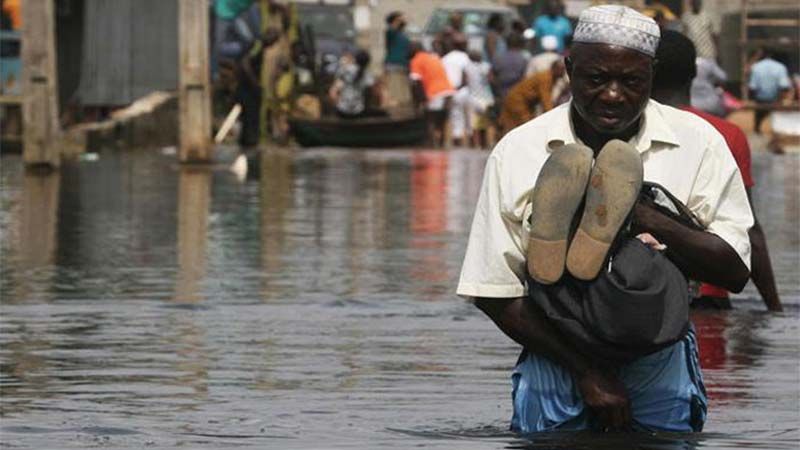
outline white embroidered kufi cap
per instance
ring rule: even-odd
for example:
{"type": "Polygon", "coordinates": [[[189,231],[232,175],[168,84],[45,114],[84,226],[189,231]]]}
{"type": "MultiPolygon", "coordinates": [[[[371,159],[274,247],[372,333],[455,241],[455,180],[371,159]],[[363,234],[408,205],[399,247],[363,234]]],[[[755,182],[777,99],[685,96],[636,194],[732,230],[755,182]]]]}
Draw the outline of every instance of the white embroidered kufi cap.
{"type": "Polygon", "coordinates": [[[654,20],[628,7],[619,5],[602,5],[585,9],[580,15],[573,37],[573,42],[592,43],[600,43],[620,46],[632,49],[654,57],[659,43],[660,35],[659,27],[654,20]]]}

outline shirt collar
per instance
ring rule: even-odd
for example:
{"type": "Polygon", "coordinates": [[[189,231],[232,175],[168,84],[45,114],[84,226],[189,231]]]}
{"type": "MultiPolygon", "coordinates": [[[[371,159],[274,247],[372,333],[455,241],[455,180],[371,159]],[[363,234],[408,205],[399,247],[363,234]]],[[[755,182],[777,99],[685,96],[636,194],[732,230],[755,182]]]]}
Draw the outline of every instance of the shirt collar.
{"type": "MultiPolygon", "coordinates": [[[[661,111],[662,105],[651,99],[648,103],[643,114],[643,123],[638,134],[629,141],[641,154],[652,148],[654,142],[664,143],[672,147],[679,147],[679,141],[663,116],[661,111]]],[[[563,117],[556,121],[549,129],[547,139],[547,150],[551,151],[567,144],[578,142],[571,120],[570,114],[571,100],[568,104],[561,106],[563,117]]]]}

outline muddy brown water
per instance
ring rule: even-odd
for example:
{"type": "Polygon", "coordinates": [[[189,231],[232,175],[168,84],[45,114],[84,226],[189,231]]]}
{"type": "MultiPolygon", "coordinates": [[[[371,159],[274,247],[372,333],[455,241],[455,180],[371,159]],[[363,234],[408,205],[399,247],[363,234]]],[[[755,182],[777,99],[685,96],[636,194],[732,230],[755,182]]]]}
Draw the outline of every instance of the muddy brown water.
{"type": "Polygon", "coordinates": [[[797,449],[800,442],[800,283],[797,276],[800,265],[800,157],[754,153],[756,211],[766,231],[786,313],[766,314],[752,285],[735,299],[736,311],[694,314],[710,401],[709,420],[703,433],[694,435],[553,433],[534,437],[515,436],[507,431],[510,409],[509,373],[519,350],[473,307],[453,295],[487,153],[477,151],[351,150],[265,150],[260,170],[241,182],[225,170],[182,170],[158,149],[102,153],[98,162],[67,163],[57,175],[25,175],[19,156],[2,157],[0,208],[2,264],[0,268],[0,446],[10,448],[342,448],[725,449],[797,449]]]}

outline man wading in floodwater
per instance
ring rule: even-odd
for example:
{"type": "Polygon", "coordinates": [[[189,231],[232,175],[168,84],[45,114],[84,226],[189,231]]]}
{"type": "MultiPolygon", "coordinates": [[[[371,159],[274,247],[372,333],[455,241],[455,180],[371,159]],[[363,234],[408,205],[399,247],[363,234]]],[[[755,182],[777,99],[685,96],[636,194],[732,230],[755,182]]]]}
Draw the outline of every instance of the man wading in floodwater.
{"type": "Polygon", "coordinates": [[[655,22],[627,7],[606,5],[587,9],[580,15],[568,64],[573,100],[511,131],[498,144],[488,159],[457,292],[471,299],[506,334],[525,348],[512,375],[513,430],[522,433],[561,429],[640,429],[685,432],[701,430],[706,417],[706,401],[694,334],[686,319],[687,292],[679,292],[683,275],[739,292],[749,277],[750,247],[747,230],[754,224],[742,180],[723,138],[706,122],[695,115],[649,100],[659,32],[655,22]],[[651,317],[635,317],[639,308],[678,308],[686,324],[672,341],[656,336],[652,341],[664,344],[620,363],[611,360],[592,347],[579,345],[557,311],[543,309],[538,300],[560,290],[586,302],[602,285],[621,294],[599,297],[605,308],[619,306],[622,314],[584,325],[589,336],[601,329],[614,335],[615,327],[635,329],[634,338],[649,330],[635,326],[651,317]],[[690,227],[651,202],[636,199],[641,181],[659,183],[694,214],[700,227],[690,227]],[[630,286],[609,286],[609,280],[625,271],[623,279],[641,278],[630,286]],[[627,297],[635,299],[648,292],[648,300],[632,308],[627,297]],[[661,276],[664,289],[648,286],[661,276]],[[638,257],[648,264],[630,264],[638,257]]]}

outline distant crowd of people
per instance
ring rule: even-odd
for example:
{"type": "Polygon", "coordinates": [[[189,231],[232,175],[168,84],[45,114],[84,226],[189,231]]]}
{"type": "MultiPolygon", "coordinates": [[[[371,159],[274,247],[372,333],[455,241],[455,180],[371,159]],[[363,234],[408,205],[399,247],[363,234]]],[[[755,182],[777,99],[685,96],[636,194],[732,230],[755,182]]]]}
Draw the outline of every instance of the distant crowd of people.
{"type": "MultiPolygon", "coordinates": [[[[502,14],[492,14],[487,21],[482,49],[468,48],[463,16],[458,12],[451,14],[447,26],[433,40],[428,50],[404,35],[405,17],[400,11],[387,16],[386,49],[386,68],[392,71],[407,66],[411,77],[418,85],[416,99],[427,111],[433,144],[442,145],[448,140],[460,145],[488,147],[506,132],[557,106],[570,100],[569,80],[563,63],[569,55],[573,30],[571,22],[564,14],[564,4],[557,0],[548,0],[544,6],[544,12],[531,23],[534,39],[529,39],[528,27],[518,19],[507,24],[502,14]]],[[[678,31],[686,35],[697,49],[697,75],[692,82],[691,103],[694,108],[721,117],[740,107],[742,102],[723,89],[728,76],[718,63],[718,28],[703,9],[701,0],[692,0],[689,8],[680,18],[659,1],[647,1],[643,14],[652,17],[662,30],[678,31]]],[[[793,83],[786,67],[774,53],[766,49],[759,49],[748,64],[750,97],[755,101],[755,129],[758,133],[763,120],[777,103],[796,100],[798,76],[793,83]]],[[[776,112],[773,119],[780,119],[782,112],[776,112]]]]}
{"type": "MultiPolygon", "coordinates": [[[[385,116],[392,107],[412,106],[416,114],[425,114],[432,146],[456,145],[489,148],[508,131],[570,100],[571,94],[565,61],[569,57],[573,31],[572,21],[565,16],[563,3],[558,0],[547,0],[540,15],[529,24],[510,15],[492,13],[477,36],[471,28],[468,39],[464,16],[457,11],[450,14],[445,27],[426,42],[412,41],[406,32],[407,20],[403,11],[392,12],[385,17],[385,54],[382,77],[375,76],[370,69],[371,55],[365,50],[357,48],[343,52],[336,63],[331,80],[316,79],[316,110],[330,110],[342,119],[385,116]]],[[[280,4],[275,0],[215,0],[214,54],[216,59],[234,61],[238,82],[236,98],[243,108],[241,141],[243,145],[252,145],[265,136],[284,136],[287,132],[288,100],[297,83],[297,59],[301,57],[296,12],[289,6],[280,4]]],[[[647,1],[642,13],[652,18],[662,30],[679,31],[689,38],[697,50],[697,74],[691,86],[691,106],[722,118],[742,103],[723,89],[728,77],[718,63],[718,31],[711,18],[702,8],[702,0],[692,0],[689,9],[680,17],[658,1],[647,1]]],[[[756,103],[755,128],[757,132],[772,106],[789,98],[798,91],[786,67],[774,53],[760,48],[748,65],[750,95],[756,103]]],[[[223,61],[214,61],[214,68],[224,67],[223,61]]]]}
{"type": "MultiPolygon", "coordinates": [[[[560,1],[550,0],[545,7],[545,13],[534,21],[535,43],[525,37],[528,26],[518,19],[508,23],[503,15],[495,13],[488,18],[482,48],[469,47],[464,27],[464,16],[457,12],[451,13],[446,27],[437,34],[427,48],[420,42],[411,42],[404,32],[406,21],[403,12],[393,12],[387,16],[386,55],[385,64],[390,78],[411,77],[414,104],[428,116],[429,133],[433,146],[443,146],[450,142],[458,145],[488,148],[505,132],[570,99],[563,57],[568,51],[572,28],[570,21],[563,14],[563,5],[560,1]],[[534,55],[533,43],[539,51],[534,55]]],[[[390,81],[389,85],[403,86],[390,81]]]]}

